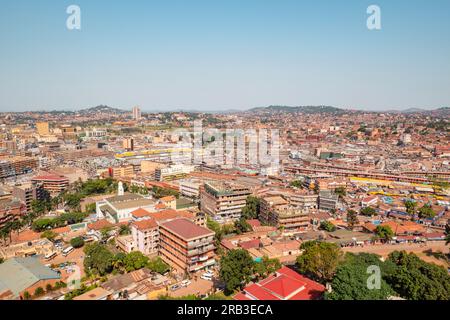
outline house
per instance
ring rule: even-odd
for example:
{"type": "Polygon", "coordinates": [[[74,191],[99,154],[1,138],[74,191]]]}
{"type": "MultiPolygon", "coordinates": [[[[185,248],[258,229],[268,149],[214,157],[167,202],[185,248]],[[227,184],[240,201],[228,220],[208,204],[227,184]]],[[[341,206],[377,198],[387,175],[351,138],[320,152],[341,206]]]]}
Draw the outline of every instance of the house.
{"type": "Polygon", "coordinates": [[[45,289],[47,285],[53,285],[60,280],[60,274],[41,263],[38,258],[32,257],[20,258],[22,257],[15,257],[5,261],[4,263],[0,264],[0,296],[6,296],[11,299],[23,299],[26,291],[31,295],[34,294],[35,290],[40,287],[45,289]]]}
{"type": "Polygon", "coordinates": [[[249,300],[317,300],[322,298],[322,296],[326,289],[324,286],[296,272],[289,268],[284,266],[273,274],[257,283],[253,283],[248,285],[240,292],[233,297],[234,300],[242,301],[249,300]]]}
{"type": "Polygon", "coordinates": [[[93,301],[100,300],[107,300],[108,298],[112,293],[112,292],[101,287],[98,287],[72,299],[75,300],[89,300],[93,301]]]}

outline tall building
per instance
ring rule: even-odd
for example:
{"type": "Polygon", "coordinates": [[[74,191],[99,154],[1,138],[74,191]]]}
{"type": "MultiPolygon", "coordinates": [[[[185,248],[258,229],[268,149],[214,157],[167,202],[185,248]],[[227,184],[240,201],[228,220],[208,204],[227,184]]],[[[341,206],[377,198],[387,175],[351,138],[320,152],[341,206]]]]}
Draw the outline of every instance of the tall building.
{"type": "Polygon", "coordinates": [[[213,266],[216,262],[215,259],[214,232],[206,228],[197,225],[187,218],[179,218],[160,223],[160,236],[159,240],[160,248],[160,254],[163,260],[178,269],[187,273],[194,272],[213,266]]]}
{"type": "Polygon", "coordinates": [[[128,151],[133,151],[134,149],[134,139],[132,138],[125,138],[123,141],[123,148],[128,151]]]}
{"type": "Polygon", "coordinates": [[[50,135],[49,127],[49,123],[47,122],[37,122],[36,125],[37,131],[39,135],[44,136],[50,135]]]}
{"type": "Polygon", "coordinates": [[[19,185],[14,186],[12,193],[14,197],[15,197],[22,201],[26,206],[27,212],[31,212],[32,208],[31,204],[35,200],[42,200],[47,199],[49,195],[44,188],[42,183],[35,183],[34,185],[30,182],[31,183],[26,183],[19,185]]]}
{"type": "Polygon", "coordinates": [[[134,120],[139,121],[141,120],[141,111],[139,107],[138,106],[134,106],[136,107],[133,107],[132,112],[132,116],[134,120]]]}
{"type": "Polygon", "coordinates": [[[167,181],[184,178],[185,177],[195,169],[195,167],[190,165],[186,165],[180,164],[178,165],[172,165],[169,167],[163,168],[159,168],[155,170],[155,180],[160,181],[167,181]]]}
{"type": "Polygon", "coordinates": [[[209,215],[215,220],[220,223],[233,222],[241,217],[242,209],[245,206],[247,197],[251,194],[251,190],[247,187],[228,182],[210,182],[205,184],[200,193],[201,203],[201,210],[205,213],[209,215]]]}

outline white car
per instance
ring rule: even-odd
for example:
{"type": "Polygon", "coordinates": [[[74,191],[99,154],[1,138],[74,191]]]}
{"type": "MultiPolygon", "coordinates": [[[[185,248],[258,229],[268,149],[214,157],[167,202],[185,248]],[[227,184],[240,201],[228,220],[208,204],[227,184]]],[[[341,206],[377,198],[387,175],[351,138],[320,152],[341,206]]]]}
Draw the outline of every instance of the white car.
{"type": "Polygon", "coordinates": [[[184,287],[186,287],[190,285],[191,283],[191,281],[189,280],[185,280],[181,282],[180,285],[184,287]]]}
{"type": "Polygon", "coordinates": [[[206,273],[202,275],[201,278],[202,279],[209,281],[212,281],[212,275],[210,274],[206,274],[206,273]]]}

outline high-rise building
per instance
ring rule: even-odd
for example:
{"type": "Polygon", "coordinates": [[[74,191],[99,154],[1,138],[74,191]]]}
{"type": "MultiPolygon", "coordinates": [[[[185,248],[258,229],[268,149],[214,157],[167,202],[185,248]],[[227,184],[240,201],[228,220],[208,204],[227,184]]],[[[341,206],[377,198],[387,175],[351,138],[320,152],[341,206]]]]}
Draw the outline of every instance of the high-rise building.
{"type": "Polygon", "coordinates": [[[37,122],[36,125],[37,131],[39,135],[43,136],[50,135],[49,127],[49,123],[47,122],[37,122]]]}
{"type": "Polygon", "coordinates": [[[123,141],[123,148],[128,151],[133,151],[134,149],[134,139],[132,138],[125,138],[123,141]]]}
{"type": "Polygon", "coordinates": [[[134,106],[136,107],[133,107],[132,111],[132,115],[133,119],[137,121],[141,120],[141,111],[139,107],[138,106],[134,106]]]}

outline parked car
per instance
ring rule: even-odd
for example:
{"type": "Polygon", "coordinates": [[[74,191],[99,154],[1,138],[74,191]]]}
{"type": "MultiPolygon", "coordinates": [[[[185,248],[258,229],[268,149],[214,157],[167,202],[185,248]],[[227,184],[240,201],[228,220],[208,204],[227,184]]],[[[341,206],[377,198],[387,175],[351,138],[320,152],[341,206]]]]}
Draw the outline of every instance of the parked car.
{"type": "Polygon", "coordinates": [[[189,280],[185,280],[183,281],[179,284],[183,287],[186,287],[190,285],[191,283],[191,281],[189,280]]]}
{"type": "Polygon", "coordinates": [[[172,291],[175,291],[181,288],[181,286],[177,284],[176,284],[170,287],[171,292],[172,291]]]}

